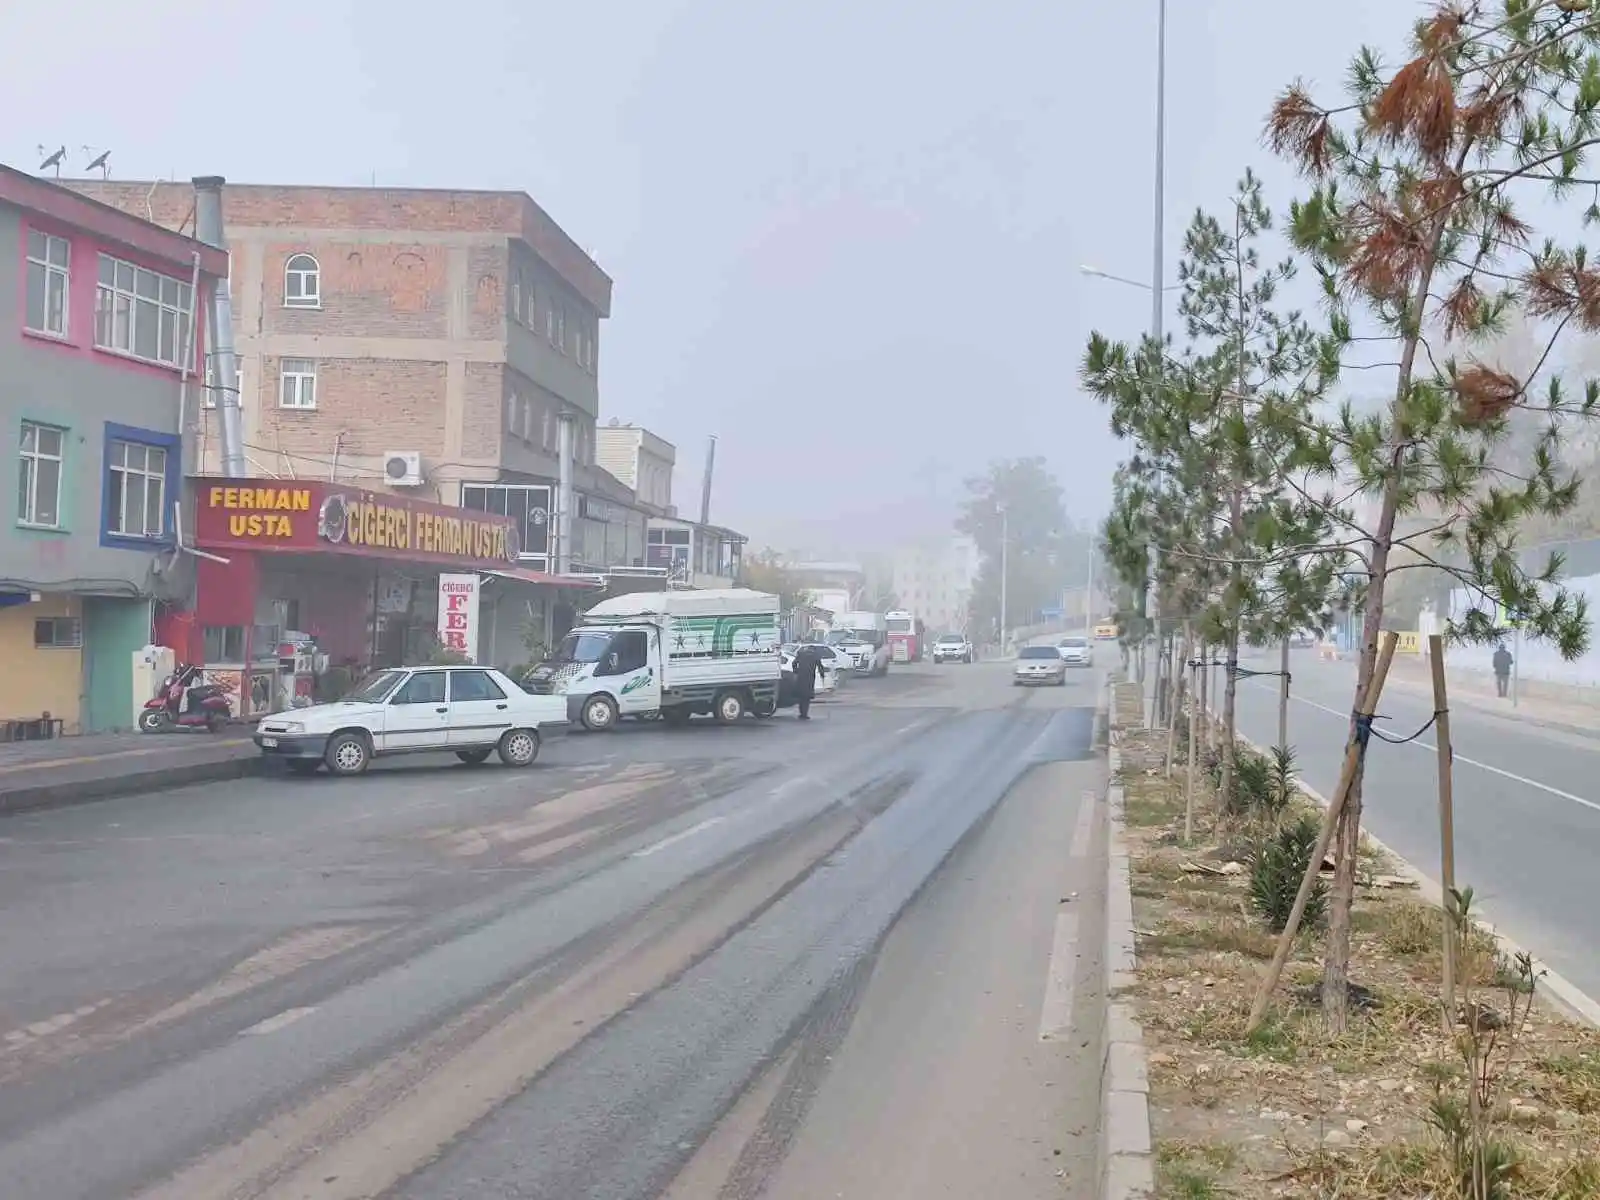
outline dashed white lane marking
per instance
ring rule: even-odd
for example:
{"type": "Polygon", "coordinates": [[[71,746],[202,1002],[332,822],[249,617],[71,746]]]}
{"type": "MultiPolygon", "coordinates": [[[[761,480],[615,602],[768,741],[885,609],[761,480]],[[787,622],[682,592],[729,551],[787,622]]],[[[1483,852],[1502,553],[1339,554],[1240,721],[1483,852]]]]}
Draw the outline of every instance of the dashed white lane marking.
{"type": "Polygon", "coordinates": [[[1057,1040],[1070,1030],[1073,1005],[1075,969],[1075,951],[1078,929],[1078,919],[1075,913],[1063,911],[1057,914],[1047,980],[1041,1012],[1039,1031],[1040,1041],[1057,1040]]]}
{"type": "Polygon", "coordinates": [[[653,855],[669,847],[696,835],[711,827],[722,823],[723,817],[712,817],[633,853],[632,858],[641,858],[653,855]]]}
{"type": "MultiPolygon", "coordinates": [[[[1600,804],[1541,782],[1471,758],[1455,752],[1452,758],[1454,762],[1468,765],[1537,790],[1600,813],[1600,804]]],[[[1301,703],[1336,717],[1348,723],[1349,714],[1301,697],[1292,697],[1301,703]]],[[[1434,743],[1418,739],[1407,744],[1430,753],[1437,754],[1437,747],[1434,743]]]]}
{"type": "Polygon", "coordinates": [[[1094,833],[1096,797],[1095,793],[1086,791],[1081,795],[1079,812],[1069,850],[1069,858],[1074,859],[1088,858],[1092,838],[1094,833]]]}
{"type": "Polygon", "coordinates": [[[316,1011],[314,1007],[298,1007],[285,1010],[242,1031],[240,1036],[264,1036],[278,1031],[298,1021],[316,1011]]]}

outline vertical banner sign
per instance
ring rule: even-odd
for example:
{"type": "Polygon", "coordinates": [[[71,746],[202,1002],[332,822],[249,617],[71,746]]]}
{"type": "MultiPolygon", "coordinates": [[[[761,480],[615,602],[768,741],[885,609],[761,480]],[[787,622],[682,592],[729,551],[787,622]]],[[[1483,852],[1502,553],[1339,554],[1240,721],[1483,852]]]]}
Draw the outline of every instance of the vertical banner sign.
{"type": "Polygon", "coordinates": [[[475,574],[440,574],[439,581],[437,632],[442,648],[460,653],[470,661],[477,662],[479,590],[480,578],[475,574]]]}

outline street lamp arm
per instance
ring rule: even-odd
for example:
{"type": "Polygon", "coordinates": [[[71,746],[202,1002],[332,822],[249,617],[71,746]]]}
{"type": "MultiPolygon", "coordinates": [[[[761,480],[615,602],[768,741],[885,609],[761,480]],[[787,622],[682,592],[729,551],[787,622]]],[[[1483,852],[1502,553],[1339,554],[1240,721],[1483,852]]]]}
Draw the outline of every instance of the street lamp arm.
{"type": "MultiPolygon", "coordinates": [[[[1151,291],[1151,286],[1148,282],[1117,274],[1086,265],[1081,265],[1079,269],[1081,273],[1087,276],[1104,279],[1117,282],[1147,291],[1151,291]]],[[[1180,291],[1184,285],[1180,283],[1167,285],[1162,288],[1162,292],[1180,291]]]]}

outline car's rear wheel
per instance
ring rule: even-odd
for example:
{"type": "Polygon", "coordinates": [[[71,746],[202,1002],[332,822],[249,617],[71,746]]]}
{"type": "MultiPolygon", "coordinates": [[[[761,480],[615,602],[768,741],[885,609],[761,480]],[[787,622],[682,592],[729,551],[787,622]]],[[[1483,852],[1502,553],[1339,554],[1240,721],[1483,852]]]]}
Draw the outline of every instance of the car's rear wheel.
{"type": "Polygon", "coordinates": [[[537,731],[529,729],[513,729],[503,735],[498,745],[498,754],[504,764],[513,767],[525,767],[530,765],[537,759],[540,747],[540,740],[537,731]]]}
{"type": "Polygon", "coordinates": [[[341,776],[351,776],[363,774],[370,765],[372,755],[369,743],[363,735],[353,732],[346,732],[337,735],[330,740],[325,755],[325,761],[331,773],[341,776]]]}
{"type": "Polygon", "coordinates": [[[456,755],[461,762],[471,765],[478,765],[486,761],[492,752],[492,748],[485,748],[457,751],[456,755]]]}
{"type": "Polygon", "coordinates": [[[722,724],[734,724],[741,720],[746,711],[746,703],[741,693],[731,690],[720,693],[714,701],[713,712],[715,719],[722,724]]]}

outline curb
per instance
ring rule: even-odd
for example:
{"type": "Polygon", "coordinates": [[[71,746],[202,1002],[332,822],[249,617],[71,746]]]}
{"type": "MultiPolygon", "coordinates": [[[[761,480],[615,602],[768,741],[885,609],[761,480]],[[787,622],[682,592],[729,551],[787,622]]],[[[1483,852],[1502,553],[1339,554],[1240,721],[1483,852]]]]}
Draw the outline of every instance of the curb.
{"type": "MultiPolygon", "coordinates": [[[[1122,786],[1113,783],[1107,795],[1108,851],[1104,962],[1107,1009],[1102,1041],[1100,1120],[1097,1141],[1097,1170],[1100,1196],[1107,1200],[1141,1200],[1154,1195],[1154,1164],[1150,1122],[1146,1052],[1134,1005],[1118,997],[1135,981],[1136,957],[1129,857],[1123,835],[1124,796],[1122,786]]],[[[1111,735],[1108,766],[1113,779],[1121,769],[1121,757],[1116,735],[1119,731],[1114,701],[1107,708],[1107,727],[1111,735]]]]}
{"type": "MultiPolygon", "coordinates": [[[[44,810],[186,786],[199,783],[225,781],[258,776],[263,773],[264,759],[257,753],[218,760],[150,768],[96,778],[27,784],[8,788],[0,786],[0,815],[44,810]]],[[[47,764],[40,764],[40,772],[51,770],[47,764]]]]}
{"type": "MultiPolygon", "coordinates": [[[[1527,954],[1540,981],[1540,989],[1552,996],[1569,1015],[1600,1029],[1600,1003],[1546,964],[1530,951],[1497,929],[1492,922],[1479,919],[1473,922],[1492,938],[1501,952],[1509,956],[1527,954]]],[[[1421,898],[1431,906],[1443,908],[1443,887],[1439,882],[1411,863],[1366,829],[1363,822],[1362,836],[1397,865],[1395,873],[1416,883],[1421,898]]],[[[1329,799],[1301,780],[1296,780],[1297,788],[1325,810],[1329,805],[1329,799]]],[[[1239,741],[1259,754],[1265,753],[1260,745],[1241,735],[1236,735],[1239,741]]]]}

